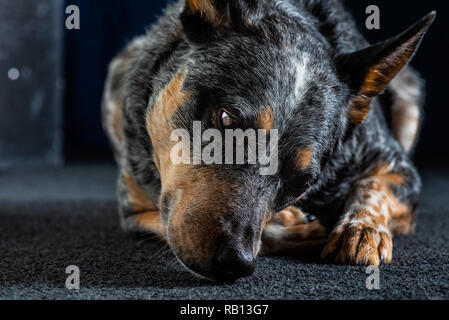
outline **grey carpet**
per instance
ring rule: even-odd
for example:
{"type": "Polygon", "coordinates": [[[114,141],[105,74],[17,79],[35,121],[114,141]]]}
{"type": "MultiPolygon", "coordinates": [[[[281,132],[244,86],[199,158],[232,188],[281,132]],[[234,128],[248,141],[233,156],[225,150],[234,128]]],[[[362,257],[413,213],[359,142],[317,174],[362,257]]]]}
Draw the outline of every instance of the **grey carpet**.
{"type": "Polygon", "coordinates": [[[119,227],[114,196],[116,172],[113,166],[77,166],[64,169],[35,169],[0,173],[0,299],[449,299],[449,169],[424,170],[425,190],[423,196],[417,235],[395,239],[394,263],[381,267],[380,290],[369,291],[365,286],[367,275],[363,267],[339,266],[321,263],[316,257],[288,258],[283,257],[259,258],[255,276],[238,281],[235,285],[220,285],[197,279],[181,268],[166,250],[165,246],[149,240],[145,241],[133,239],[123,234],[119,227]],[[81,271],[81,290],[69,292],[65,287],[65,268],[70,265],[77,265],[81,271]]]}

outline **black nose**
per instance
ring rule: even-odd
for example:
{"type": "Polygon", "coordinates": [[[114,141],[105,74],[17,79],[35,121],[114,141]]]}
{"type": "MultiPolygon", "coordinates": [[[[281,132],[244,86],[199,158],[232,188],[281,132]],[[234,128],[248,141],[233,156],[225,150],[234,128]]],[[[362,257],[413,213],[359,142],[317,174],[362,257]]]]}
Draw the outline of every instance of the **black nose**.
{"type": "Polygon", "coordinates": [[[213,264],[215,278],[219,281],[228,283],[232,283],[240,278],[247,277],[253,274],[255,267],[255,261],[251,250],[246,250],[237,246],[231,246],[225,242],[221,242],[218,246],[217,252],[214,261],[214,266],[213,264]]]}

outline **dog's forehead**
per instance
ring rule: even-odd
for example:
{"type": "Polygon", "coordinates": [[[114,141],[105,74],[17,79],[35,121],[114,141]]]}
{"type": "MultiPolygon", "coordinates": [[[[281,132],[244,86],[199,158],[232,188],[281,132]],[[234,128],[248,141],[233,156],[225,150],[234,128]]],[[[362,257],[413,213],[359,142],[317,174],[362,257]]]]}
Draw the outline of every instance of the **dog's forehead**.
{"type": "MultiPolygon", "coordinates": [[[[314,82],[321,81],[321,76],[327,72],[322,70],[329,69],[326,57],[319,56],[303,48],[280,48],[269,43],[260,43],[246,39],[234,39],[231,44],[227,43],[220,43],[206,50],[201,50],[191,62],[189,79],[193,86],[206,86],[219,95],[231,102],[257,110],[269,106],[275,109],[279,108],[285,112],[299,103],[314,82]]],[[[320,86],[313,86],[317,91],[320,86]]]]}

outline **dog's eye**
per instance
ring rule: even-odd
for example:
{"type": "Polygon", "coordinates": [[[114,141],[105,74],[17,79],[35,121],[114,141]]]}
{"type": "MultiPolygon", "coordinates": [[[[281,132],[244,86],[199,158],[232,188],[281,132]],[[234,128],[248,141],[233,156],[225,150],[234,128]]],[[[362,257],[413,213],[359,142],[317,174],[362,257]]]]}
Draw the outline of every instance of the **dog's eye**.
{"type": "Polygon", "coordinates": [[[227,113],[226,112],[222,112],[221,116],[222,124],[224,127],[228,127],[232,126],[233,122],[233,118],[227,113]]]}
{"type": "Polygon", "coordinates": [[[236,121],[236,119],[227,112],[228,111],[222,110],[220,113],[220,123],[223,128],[231,128],[235,125],[236,121]]]}

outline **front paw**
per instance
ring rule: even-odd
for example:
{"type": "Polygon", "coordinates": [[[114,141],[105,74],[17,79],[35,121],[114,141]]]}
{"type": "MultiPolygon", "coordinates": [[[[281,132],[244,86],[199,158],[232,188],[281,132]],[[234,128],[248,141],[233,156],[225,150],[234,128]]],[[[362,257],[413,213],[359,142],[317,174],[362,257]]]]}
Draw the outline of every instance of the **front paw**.
{"type": "Polygon", "coordinates": [[[378,266],[382,263],[390,263],[392,259],[392,239],[387,228],[382,226],[372,226],[359,222],[357,223],[349,223],[339,226],[331,234],[321,256],[324,259],[331,259],[337,263],[342,264],[367,265],[374,265],[378,266]]]}

